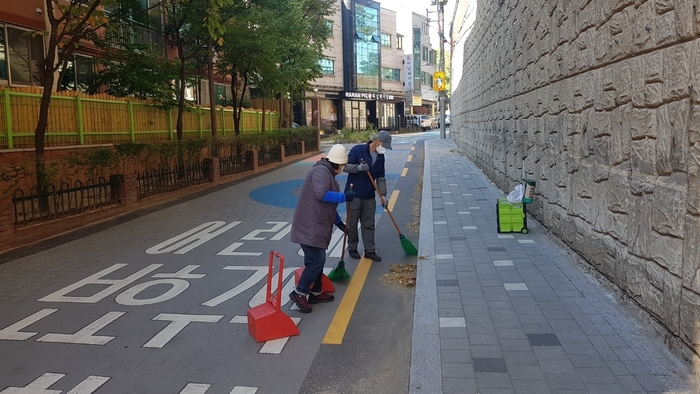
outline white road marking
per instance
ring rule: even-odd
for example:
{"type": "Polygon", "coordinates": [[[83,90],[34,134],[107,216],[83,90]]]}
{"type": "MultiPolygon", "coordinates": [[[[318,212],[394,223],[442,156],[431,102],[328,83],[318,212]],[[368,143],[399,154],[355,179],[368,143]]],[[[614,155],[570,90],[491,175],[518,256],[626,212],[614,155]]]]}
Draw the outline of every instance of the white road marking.
{"type": "Polygon", "coordinates": [[[0,340],[26,340],[37,334],[37,332],[20,332],[20,330],[32,324],[57,311],[59,309],[43,309],[1,330],[0,331],[0,340]]]}
{"type": "Polygon", "coordinates": [[[151,277],[158,278],[166,278],[187,279],[199,279],[204,278],[207,274],[192,274],[193,271],[202,265],[189,265],[174,273],[166,273],[156,274],[151,277]]]}
{"type": "Polygon", "coordinates": [[[257,387],[243,386],[235,386],[230,393],[231,394],[256,394],[258,389],[257,387]]]}
{"type": "Polygon", "coordinates": [[[513,235],[509,234],[499,234],[496,236],[500,239],[513,239],[514,237],[513,235]]]}
{"type": "Polygon", "coordinates": [[[275,241],[281,240],[283,238],[292,231],[291,230],[292,225],[290,223],[288,226],[281,231],[276,235],[270,238],[270,240],[275,241]]]}
{"type": "Polygon", "coordinates": [[[46,373],[24,387],[9,387],[0,392],[0,394],[60,394],[62,390],[48,390],[49,387],[65,376],[65,374],[46,373]]]}
{"type": "Polygon", "coordinates": [[[115,312],[111,311],[85,327],[73,334],[67,334],[49,333],[38,339],[36,341],[45,342],[64,343],[77,344],[104,345],[116,337],[110,336],[101,336],[93,335],[126,313],[124,312],[115,312]]]}
{"type": "Polygon", "coordinates": [[[526,239],[520,239],[517,241],[521,244],[532,244],[536,242],[534,240],[526,239]]]}
{"type": "Polygon", "coordinates": [[[276,233],[283,229],[289,222],[265,222],[268,224],[276,224],[270,229],[260,229],[252,231],[248,234],[241,238],[241,240],[247,240],[245,241],[256,240],[267,240],[263,237],[258,237],[256,236],[264,232],[271,232],[276,233]]]}
{"type": "Polygon", "coordinates": [[[104,298],[137,280],[162,266],[162,264],[152,264],[145,268],[131,275],[124,279],[101,279],[105,276],[127,265],[127,264],[120,263],[114,265],[86,278],[42,298],[38,301],[49,302],[63,302],[86,303],[96,303],[104,298]],[[91,296],[65,296],[68,294],[86,285],[108,285],[108,287],[91,296]]]}
{"type": "Polygon", "coordinates": [[[477,228],[477,226],[463,226],[462,228],[465,230],[476,230],[477,228]]]}
{"type": "Polygon", "coordinates": [[[111,378],[108,377],[94,376],[90,376],[82,382],[77,386],[68,392],[67,394],[90,394],[92,393],[104,384],[111,378]]]}
{"type": "Polygon", "coordinates": [[[253,272],[250,277],[240,284],[232,289],[231,289],[216,297],[201,304],[204,306],[214,307],[230,299],[247,290],[264,278],[267,275],[268,267],[254,266],[227,266],[222,269],[226,270],[245,271],[249,270],[253,272]]]}
{"type": "Polygon", "coordinates": [[[436,254],[435,258],[438,259],[453,259],[453,254],[436,254]]]}
{"type": "Polygon", "coordinates": [[[155,304],[169,300],[176,297],[187,289],[191,285],[188,281],[181,279],[158,279],[143,283],[141,283],[126,290],[117,296],[115,300],[118,304],[130,306],[139,306],[155,304]],[[141,299],[136,299],[136,296],[141,292],[149,287],[154,286],[161,285],[163,284],[168,284],[172,286],[169,290],[157,297],[141,299]]]}
{"type": "Polygon", "coordinates": [[[262,252],[236,252],[237,249],[245,244],[244,242],[235,242],[216,254],[222,256],[259,256],[263,254],[262,252]]]}
{"type": "Polygon", "coordinates": [[[184,254],[243,222],[239,221],[233,222],[227,225],[224,221],[206,222],[205,223],[175,237],[169,239],[157,245],[146,250],[145,253],[150,254],[161,254],[173,252],[175,254],[184,254]]]}
{"type": "Polygon", "coordinates": [[[162,348],[191,322],[217,323],[224,315],[197,315],[175,314],[167,314],[161,313],[151,320],[170,321],[172,322],[157,334],[142,347],[147,348],[162,348]]]}
{"type": "Polygon", "coordinates": [[[209,384],[188,383],[179,394],[203,394],[207,391],[210,386],[209,384]]]}

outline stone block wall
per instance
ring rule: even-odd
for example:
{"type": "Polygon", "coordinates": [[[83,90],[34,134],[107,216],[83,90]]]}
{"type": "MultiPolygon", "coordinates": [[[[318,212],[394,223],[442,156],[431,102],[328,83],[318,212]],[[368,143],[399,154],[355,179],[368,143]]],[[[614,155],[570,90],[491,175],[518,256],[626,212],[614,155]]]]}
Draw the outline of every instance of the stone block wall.
{"type": "Polygon", "coordinates": [[[509,191],[525,177],[537,180],[535,200],[529,212],[658,322],[669,345],[686,359],[700,367],[700,115],[700,0],[479,0],[472,29],[456,44],[463,46],[464,56],[452,62],[462,62],[463,76],[452,76],[454,89],[451,101],[452,124],[449,138],[503,190],[509,191]]]}

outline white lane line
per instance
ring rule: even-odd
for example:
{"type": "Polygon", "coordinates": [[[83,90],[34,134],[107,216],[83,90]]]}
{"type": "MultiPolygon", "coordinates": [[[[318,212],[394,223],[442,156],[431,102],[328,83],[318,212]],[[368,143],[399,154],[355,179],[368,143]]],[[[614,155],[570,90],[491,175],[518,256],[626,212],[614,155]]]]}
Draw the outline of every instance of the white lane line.
{"type": "Polygon", "coordinates": [[[512,261],[513,260],[494,260],[493,262],[494,266],[512,266],[514,265],[512,261]]]}
{"type": "Polygon", "coordinates": [[[110,379],[109,377],[93,376],[89,376],[89,377],[72,389],[66,394],[91,394],[104,384],[110,379]]]}
{"type": "Polygon", "coordinates": [[[185,386],[185,388],[178,394],[203,394],[207,391],[210,386],[209,384],[189,383],[185,386]]]}
{"type": "Polygon", "coordinates": [[[529,290],[526,284],[524,283],[504,283],[504,286],[505,290],[510,291],[525,291],[529,290]]]}

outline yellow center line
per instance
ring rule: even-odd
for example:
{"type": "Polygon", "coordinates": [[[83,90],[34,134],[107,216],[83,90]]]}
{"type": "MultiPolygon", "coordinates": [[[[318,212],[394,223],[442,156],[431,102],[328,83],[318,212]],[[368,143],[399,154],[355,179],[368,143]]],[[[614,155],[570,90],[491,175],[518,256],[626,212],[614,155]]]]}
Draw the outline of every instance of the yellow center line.
{"type": "Polygon", "coordinates": [[[405,168],[402,170],[401,177],[405,177],[408,171],[408,168],[405,168]]]}
{"type": "MultiPolygon", "coordinates": [[[[337,345],[342,344],[343,338],[365,282],[373,260],[363,257],[360,261],[357,268],[353,274],[352,278],[344,295],[332,320],[324,338],[321,344],[326,344],[337,345]]],[[[400,190],[393,190],[389,199],[388,208],[392,211],[399,195],[400,190]]]]}
{"type": "Polygon", "coordinates": [[[393,209],[396,203],[400,191],[398,190],[394,190],[389,198],[388,209],[393,212],[393,209]]]}
{"type": "Polygon", "coordinates": [[[408,155],[407,162],[411,162],[412,160],[413,155],[408,155]]]}
{"type": "Polygon", "coordinates": [[[354,273],[351,281],[340,303],[333,319],[322,342],[324,344],[333,344],[337,345],[341,344],[361,291],[366,280],[371,264],[372,260],[363,257],[360,261],[357,268],[354,273]]]}

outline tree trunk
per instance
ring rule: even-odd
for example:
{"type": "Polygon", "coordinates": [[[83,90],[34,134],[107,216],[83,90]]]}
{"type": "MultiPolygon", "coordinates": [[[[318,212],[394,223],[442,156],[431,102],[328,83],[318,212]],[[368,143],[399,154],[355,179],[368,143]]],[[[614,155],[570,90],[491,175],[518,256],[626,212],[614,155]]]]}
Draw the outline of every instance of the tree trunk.
{"type": "Polygon", "coordinates": [[[213,45],[211,37],[207,42],[208,56],[208,84],[209,90],[210,112],[210,117],[212,141],[212,148],[213,146],[212,156],[218,157],[216,139],[217,141],[217,128],[216,105],[216,100],[214,79],[213,64],[213,45]]]}
{"type": "Polygon", "coordinates": [[[180,83],[179,91],[178,112],[176,127],[177,140],[182,142],[183,136],[183,121],[185,101],[186,80],[185,66],[186,68],[185,62],[181,61],[179,73],[180,83]]]}
{"type": "Polygon", "coordinates": [[[233,114],[232,112],[234,127],[234,135],[237,136],[240,134],[240,118],[238,110],[239,104],[238,93],[238,89],[237,72],[232,77],[231,87],[233,96],[233,114]]]}

